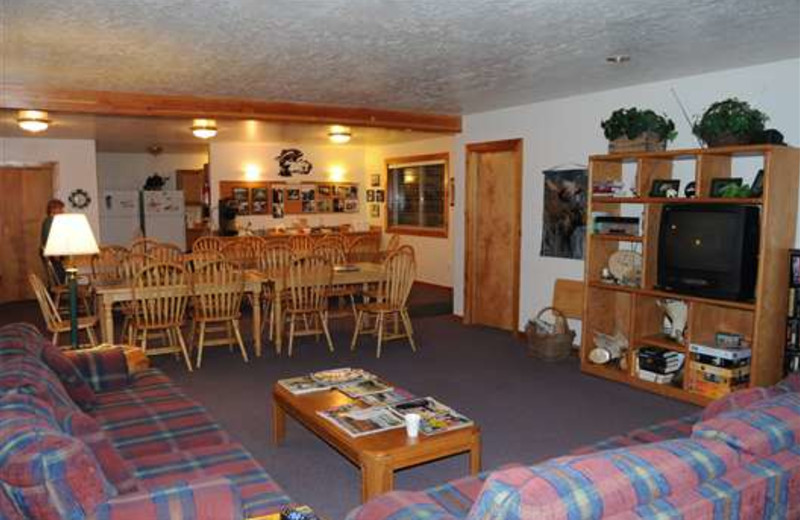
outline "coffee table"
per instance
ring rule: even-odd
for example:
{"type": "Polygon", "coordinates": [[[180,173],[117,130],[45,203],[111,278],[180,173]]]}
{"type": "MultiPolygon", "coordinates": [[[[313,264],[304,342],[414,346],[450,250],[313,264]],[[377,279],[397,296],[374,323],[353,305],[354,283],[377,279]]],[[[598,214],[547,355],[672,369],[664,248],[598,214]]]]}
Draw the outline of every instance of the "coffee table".
{"type": "Polygon", "coordinates": [[[276,383],[273,388],[273,442],[280,446],[285,436],[285,423],[287,414],[330,445],[359,468],[362,474],[362,502],[393,489],[394,471],[463,453],[469,453],[469,471],[474,475],[480,471],[481,461],[481,438],[479,426],[475,425],[430,436],[421,435],[417,439],[408,438],[404,428],[353,438],[329,421],[321,417],[317,412],[355,401],[336,389],[298,395],[293,395],[282,386],[276,383]]]}

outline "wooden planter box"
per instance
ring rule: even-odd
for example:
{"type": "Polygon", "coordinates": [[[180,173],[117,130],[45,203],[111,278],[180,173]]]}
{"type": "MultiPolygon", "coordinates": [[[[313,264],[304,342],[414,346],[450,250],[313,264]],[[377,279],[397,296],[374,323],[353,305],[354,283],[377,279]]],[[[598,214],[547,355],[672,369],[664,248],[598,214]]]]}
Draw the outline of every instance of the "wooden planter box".
{"type": "Polygon", "coordinates": [[[625,137],[614,140],[609,142],[609,153],[649,152],[652,151],[662,151],[666,150],[666,141],[659,138],[656,134],[650,132],[646,132],[632,140],[625,137]]]}

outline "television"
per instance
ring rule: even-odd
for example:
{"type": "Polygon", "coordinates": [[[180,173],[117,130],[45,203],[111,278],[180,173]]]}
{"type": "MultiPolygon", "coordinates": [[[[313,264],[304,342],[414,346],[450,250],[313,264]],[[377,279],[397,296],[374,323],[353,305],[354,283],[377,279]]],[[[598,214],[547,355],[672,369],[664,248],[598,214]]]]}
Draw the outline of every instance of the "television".
{"type": "Polygon", "coordinates": [[[657,261],[657,289],[711,298],[745,301],[753,300],[756,284],[759,242],[759,207],[736,204],[665,204],[662,209],[660,225],[657,261]]]}

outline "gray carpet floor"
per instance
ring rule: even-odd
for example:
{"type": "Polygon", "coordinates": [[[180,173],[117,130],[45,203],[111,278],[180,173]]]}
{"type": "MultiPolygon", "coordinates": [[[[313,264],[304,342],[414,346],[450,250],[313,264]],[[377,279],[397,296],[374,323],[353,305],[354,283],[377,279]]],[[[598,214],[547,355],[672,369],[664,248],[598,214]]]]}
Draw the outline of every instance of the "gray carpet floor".
{"type": "MultiPolygon", "coordinates": [[[[288,418],[286,442],[278,448],[270,443],[270,389],[278,379],[334,367],[361,367],[378,374],[420,396],[432,395],[474,419],[483,429],[483,467],[488,470],[510,462],[534,463],[616,434],[696,411],[691,406],[580,373],[576,359],[550,365],[525,356],[524,344],[506,332],[480,327],[465,327],[453,316],[428,316],[439,307],[428,307],[413,313],[419,352],[413,354],[405,342],[388,343],[380,360],[375,358],[374,340],[365,336],[354,354],[348,350],[353,321],[333,323],[335,353],[329,353],[324,345],[306,337],[297,343],[294,358],[278,357],[268,348],[264,356],[245,364],[237,353],[224,348],[207,349],[202,368],[191,374],[173,357],[158,357],[153,361],[183,387],[187,393],[205,405],[234,437],[244,444],[295,500],[309,505],[331,520],[341,519],[360,501],[360,476],[357,468],[319,439],[288,418]]],[[[394,485],[400,489],[420,489],[468,474],[468,457],[464,455],[397,472],[394,485]]],[[[0,324],[17,321],[30,321],[43,328],[38,310],[33,302],[0,305],[0,324]]],[[[420,304],[437,303],[430,295],[420,295],[420,304]]]]}

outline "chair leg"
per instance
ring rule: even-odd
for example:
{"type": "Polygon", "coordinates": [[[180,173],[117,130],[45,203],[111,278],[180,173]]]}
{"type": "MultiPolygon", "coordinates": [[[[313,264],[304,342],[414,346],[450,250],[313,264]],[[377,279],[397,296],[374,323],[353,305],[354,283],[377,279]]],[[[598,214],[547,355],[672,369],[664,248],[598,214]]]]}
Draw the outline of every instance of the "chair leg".
{"type": "Polygon", "coordinates": [[[196,365],[198,369],[201,367],[203,351],[204,351],[205,332],[206,326],[206,322],[200,322],[199,327],[198,352],[196,365]]]}
{"type": "Polygon", "coordinates": [[[174,333],[176,336],[180,345],[184,360],[189,371],[192,372],[193,370],[186,345],[180,328],[176,326],[174,329],[174,333]]]}
{"type": "Polygon", "coordinates": [[[289,357],[291,357],[293,353],[293,345],[295,337],[295,316],[294,312],[289,314],[290,320],[290,332],[289,330],[290,336],[289,335],[288,353],[289,357]]]}
{"type": "Polygon", "coordinates": [[[382,345],[383,336],[384,320],[384,314],[385,313],[381,312],[378,314],[376,328],[377,326],[377,347],[376,358],[380,358],[382,345]]]}
{"type": "Polygon", "coordinates": [[[399,313],[404,325],[405,331],[413,352],[417,351],[415,342],[413,336],[413,328],[411,322],[410,316],[408,314],[407,310],[403,309],[399,313]]]}
{"type": "Polygon", "coordinates": [[[249,362],[249,359],[247,353],[241,334],[238,322],[234,320],[231,322],[233,327],[234,332],[244,360],[245,362],[249,362]]]}
{"type": "Polygon", "coordinates": [[[363,311],[358,311],[356,315],[356,320],[354,332],[351,342],[350,349],[352,351],[354,351],[358,340],[358,337],[360,333],[361,325],[363,318],[363,311]]]}
{"type": "Polygon", "coordinates": [[[333,352],[334,348],[330,334],[327,321],[327,317],[320,311],[318,314],[328,345],[330,351],[333,352]]]}

